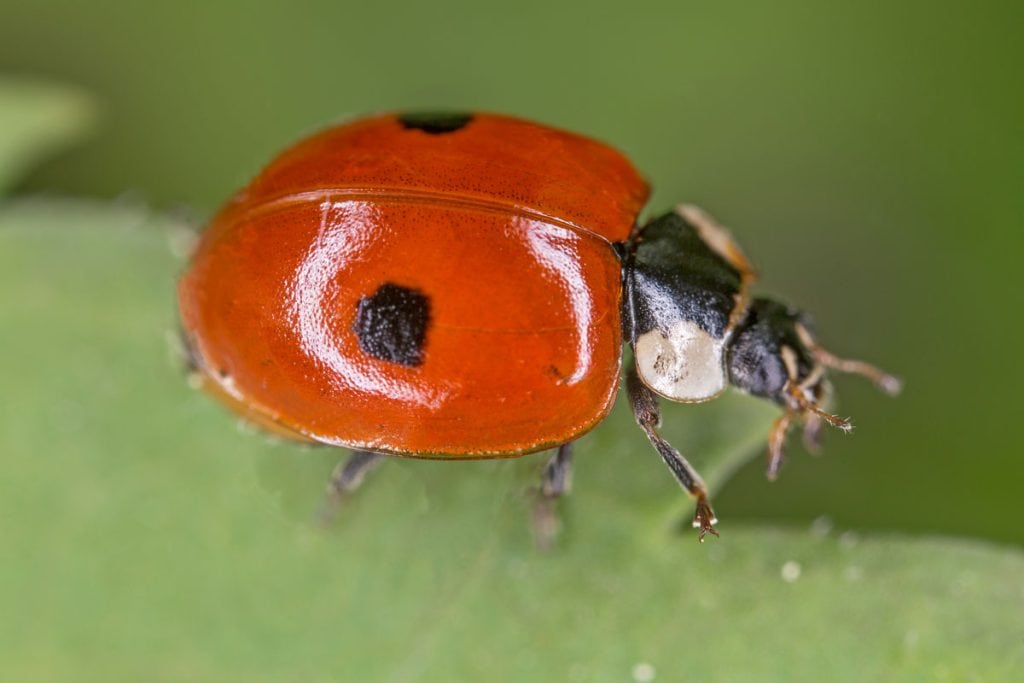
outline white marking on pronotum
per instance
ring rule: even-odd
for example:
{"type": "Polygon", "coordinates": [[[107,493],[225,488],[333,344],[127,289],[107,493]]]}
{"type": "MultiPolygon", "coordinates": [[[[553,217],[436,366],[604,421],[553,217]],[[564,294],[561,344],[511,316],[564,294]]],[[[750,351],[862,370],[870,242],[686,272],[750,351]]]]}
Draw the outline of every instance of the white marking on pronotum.
{"type": "Polygon", "coordinates": [[[353,201],[336,202],[325,200],[320,203],[320,230],[294,274],[290,287],[291,297],[291,313],[295,320],[303,349],[307,355],[328,368],[335,374],[338,384],[373,395],[410,401],[429,408],[438,408],[448,396],[448,391],[382,375],[371,363],[359,364],[344,355],[334,332],[329,327],[324,308],[338,304],[341,285],[335,282],[336,275],[358,261],[366,245],[366,237],[360,227],[373,221],[374,206],[370,203],[353,201]]]}
{"type": "Polygon", "coordinates": [[[634,346],[638,373],[646,385],[659,394],[674,401],[693,402],[704,401],[715,397],[724,390],[726,383],[723,359],[724,351],[724,340],[718,340],[691,321],[679,320],[667,331],[655,329],[641,335],[637,339],[634,346]]]}
{"type": "Polygon", "coordinates": [[[579,255],[572,244],[570,231],[556,226],[548,226],[543,232],[523,226],[529,245],[541,266],[562,283],[562,288],[568,295],[573,313],[573,327],[577,332],[577,364],[573,373],[564,380],[569,385],[577,383],[589,373],[592,362],[591,337],[593,302],[590,291],[583,273],[579,255]]]}

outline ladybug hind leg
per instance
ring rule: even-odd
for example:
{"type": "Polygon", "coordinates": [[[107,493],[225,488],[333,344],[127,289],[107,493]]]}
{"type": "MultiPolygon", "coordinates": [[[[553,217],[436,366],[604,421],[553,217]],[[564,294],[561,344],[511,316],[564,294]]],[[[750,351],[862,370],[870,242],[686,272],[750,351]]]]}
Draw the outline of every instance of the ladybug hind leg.
{"type": "Polygon", "coordinates": [[[657,396],[654,392],[642,383],[635,369],[631,369],[627,376],[627,386],[630,404],[636,421],[672,472],[681,486],[696,500],[696,506],[693,526],[699,529],[699,539],[702,543],[706,534],[719,535],[714,526],[718,521],[710,505],[706,486],[698,473],[682,454],[664,439],[657,430],[661,420],[657,396]]]}
{"type": "Polygon", "coordinates": [[[550,550],[562,528],[562,524],[557,512],[557,501],[571,490],[573,443],[561,444],[547,463],[543,472],[540,486],[536,490],[533,511],[533,524],[536,546],[543,551],[550,550]]]}
{"type": "Polygon", "coordinates": [[[341,507],[354,491],[358,489],[368,473],[379,465],[384,456],[373,451],[355,450],[348,458],[341,461],[334,470],[328,482],[319,517],[322,524],[327,525],[331,523],[341,507]]]}

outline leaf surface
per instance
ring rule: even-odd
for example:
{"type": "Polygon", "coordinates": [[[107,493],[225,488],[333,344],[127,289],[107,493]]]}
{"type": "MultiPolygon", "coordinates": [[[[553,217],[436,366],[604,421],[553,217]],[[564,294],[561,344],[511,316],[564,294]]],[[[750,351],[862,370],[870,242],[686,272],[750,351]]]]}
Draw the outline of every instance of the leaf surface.
{"type": "MultiPolygon", "coordinates": [[[[526,680],[547,681],[717,681],[1009,681],[1024,668],[1024,559],[1020,552],[968,541],[879,537],[741,526],[720,508],[722,538],[699,545],[685,524],[690,505],[620,403],[612,417],[580,442],[574,492],[561,507],[567,527],[556,552],[537,554],[529,532],[529,494],[545,456],[470,463],[388,460],[327,533],[310,522],[338,450],[281,444],[244,428],[211,401],[188,388],[170,341],[176,331],[174,281],[184,264],[171,253],[183,227],[139,209],[86,202],[13,202],[0,211],[0,374],[6,391],[0,418],[0,605],[0,679],[9,680],[410,681],[526,680]]],[[[761,452],[773,409],[740,395],[707,404],[666,408],[665,432],[719,486],[740,462],[761,452]]]]}

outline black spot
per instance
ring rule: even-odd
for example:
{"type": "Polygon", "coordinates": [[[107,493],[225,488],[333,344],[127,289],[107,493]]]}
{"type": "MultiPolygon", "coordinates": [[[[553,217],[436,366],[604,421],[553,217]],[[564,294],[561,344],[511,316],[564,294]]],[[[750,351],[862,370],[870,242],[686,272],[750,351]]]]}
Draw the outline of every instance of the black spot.
{"type": "Polygon", "coordinates": [[[423,349],[430,320],[430,299],[420,291],[385,282],[370,296],[361,298],[358,303],[354,329],[362,351],[375,358],[411,367],[422,364],[423,349]]]}
{"type": "Polygon", "coordinates": [[[454,112],[412,112],[403,114],[398,117],[399,123],[406,129],[420,130],[429,134],[435,135],[453,132],[462,128],[472,121],[473,114],[454,112]]]}

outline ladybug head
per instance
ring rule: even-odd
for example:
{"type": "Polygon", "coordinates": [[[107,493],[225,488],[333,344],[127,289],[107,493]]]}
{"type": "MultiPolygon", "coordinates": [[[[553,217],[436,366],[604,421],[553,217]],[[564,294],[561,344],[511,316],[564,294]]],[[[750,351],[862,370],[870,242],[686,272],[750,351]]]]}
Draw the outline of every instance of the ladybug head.
{"type": "Polygon", "coordinates": [[[799,409],[799,401],[818,403],[818,397],[828,390],[822,364],[815,359],[811,320],[805,313],[769,299],[757,298],[753,301],[730,341],[727,362],[730,383],[751,394],[771,399],[790,409],[799,409]]]}
{"type": "Polygon", "coordinates": [[[867,363],[839,358],[822,348],[815,339],[812,321],[806,313],[767,298],[755,298],[730,341],[727,356],[727,369],[730,383],[743,391],[773,400],[785,408],[786,412],[776,425],[771,439],[781,441],[792,421],[797,418],[805,422],[805,436],[810,446],[815,447],[822,421],[847,432],[853,428],[850,421],[827,412],[832,396],[832,388],[825,371],[829,368],[862,375],[873,381],[880,389],[891,395],[898,393],[901,387],[900,380],[867,363]]]}

